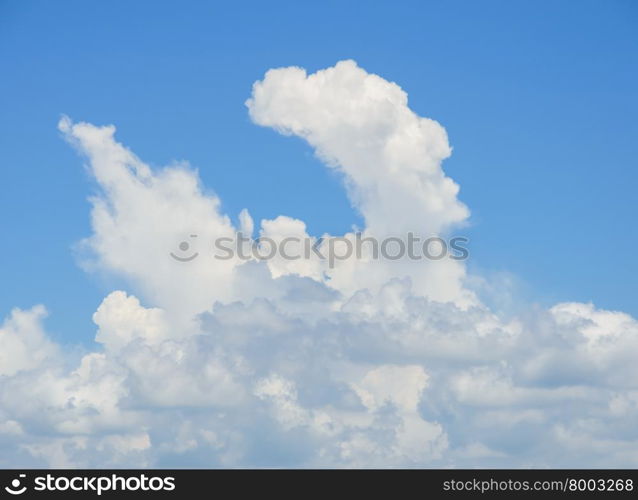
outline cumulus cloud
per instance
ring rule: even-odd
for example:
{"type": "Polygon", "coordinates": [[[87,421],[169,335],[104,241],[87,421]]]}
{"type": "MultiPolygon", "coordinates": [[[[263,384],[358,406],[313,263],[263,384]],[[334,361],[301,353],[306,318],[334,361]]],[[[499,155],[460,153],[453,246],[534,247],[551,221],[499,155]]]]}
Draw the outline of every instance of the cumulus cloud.
{"type": "MultiPolygon", "coordinates": [[[[129,289],[110,292],[95,313],[97,350],[70,354],[50,340],[43,329],[44,307],[12,311],[0,331],[0,463],[25,466],[412,466],[638,466],[638,381],[634,360],[638,354],[638,322],[626,313],[599,310],[591,304],[563,303],[546,310],[531,306],[507,319],[492,311],[464,286],[466,272],[461,262],[383,262],[367,258],[342,260],[332,268],[320,260],[211,259],[206,246],[216,237],[233,237],[236,231],[280,240],[292,236],[318,239],[325,235],[308,235],[305,223],[287,214],[255,224],[247,209],[240,212],[238,228],[220,210],[219,198],[203,191],[196,171],[184,163],[153,170],[115,139],[114,126],[100,127],[63,118],[58,128],[86,159],[100,191],[91,199],[93,232],[83,243],[87,266],[123,277],[129,289]],[[171,251],[183,257],[199,253],[201,257],[182,263],[168,256],[171,251]]],[[[304,138],[329,167],[340,170],[354,208],[364,216],[364,235],[382,237],[410,230],[422,235],[447,232],[467,220],[468,210],[457,198],[458,188],[441,166],[451,150],[442,126],[409,110],[406,93],[395,84],[364,71],[350,60],[310,75],[300,68],[271,69],[255,86],[247,105],[253,122],[304,138]]]]}
{"type": "MultiPolygon", "coordinates": [[[[458,185],[444,173],[440,164],[451,152],[445,129],[434,120],[417,116],[408,106],[407,94],[397,85],[362,69],[352,60],[339,62],[333,67],[308,75],[304,69],[296,67],[268,70],[263,80],[254,83],[252,97],[246,102],[251,117],[256,124],[274,128],[284,134],[298,136],[306,140],[326,164],[343,174],[345,186],[353,206],[359,210],[365,222],[364,236],[384,237],[402,235],[412,232],[423,239],[442,234],[468,219],[469,211],[458,199],[458,185]]],[[[451,260],[436,262],[393,262],[390,267],[382,263],[350,259],[333,272],[328,271],[332,285],[348,293],[365,288],[376,288],[396,276],[403,275],[412,277],[415,292],[438,300],[468,303],[471,299],[469,292],[461,287],[465,271],[459,262],[451,260]]]]}
{"type": "Polygon", "coordinates": [[[46,315],[46,309],[40,305],[26,311],[15,308],[0,329],[0,376],[11,376],[23,371],[38,367],[56,354],[56,347],[46,336],[42,327],[42,320],[46,315]]]}
{"type": "Polygon", "coordinates": [[[292,67],[269,70],[263,80],[254,84],[252,98],[247,101],[250,115],[257,124],[274,128],[285,134],[293,134],[304,138],[328,164],[344,173],[350,197],[365,219],[367,228],[377,235],[391,234],[399,228],[412,231],[417,228],[436,233],[452,224],[466,220],[468,209],[457,200],[458,186],[441,170],[441,163],[451,152],[445,129],[433,120],[417,116],[408,106],[407,94],[397,85],[358,67],[354,61],[341,61],[333,67],[308,75],[302,68],[292,67]]]}

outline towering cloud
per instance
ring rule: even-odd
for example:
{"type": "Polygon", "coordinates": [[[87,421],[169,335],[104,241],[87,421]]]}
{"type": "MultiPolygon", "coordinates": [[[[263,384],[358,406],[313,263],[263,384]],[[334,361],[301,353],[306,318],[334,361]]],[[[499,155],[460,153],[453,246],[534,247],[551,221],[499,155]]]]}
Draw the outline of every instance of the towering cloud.
{"type": "Polygon", "coordinates": [[[421,227],[425,232],[439,233],[444,229],[467,218],[469,210],[457,200],[458,186],[441,170],[441,161],[451,154],[445,129],[433,120],[417,116],[408,106],[407,94],[397,85],[358,67],[354,61],[342,61],[332,67],[308,76],[302,68],[293,67],[269,70],[263,80],[253,84],[253,97],[246,102],[252,118],[259,125],[272,127],[285,134],[293,134],[304,138],[330,166],[344,172],[351,201],[361,212],[370,231],[379,236],[391,234],[398,230],[411,231],[421,227]]]}
{"type": "MultiPolygon", "coordinates": [[[[0,330],[0,463],[16,465],[89,466],[399,466],[638,466],[638,438],[634,430],[638,409],[638,321],[624,313],[598,310],[591,304],[564,303],[547,310],[530,307],[514,319],[502,319],[463,286],[466,271],[460,262],[375,261],[369,258],[340,260],[332,269],[323,260],[213,260],[207,247],[215,237],[233,237],[237,230],[281,240],[291,235],[309,237],[304,222],[284,215],[255,224],[247,211],[241,211],[239,229],[220,210],[219,198],[203,193],[197,173],[185,163],[154,170],[114,139],[115,128],[72,122],[67,117],[59,123],[64,136],[84,155],[100,189],[91,200],[93,233],[83,242],[89,265],[124,278],[128,289],[110,292],[94,314],[96,351],[65,350],[47,338],[43,328],[44,307],[13,311],[0,330]],[[183,263],[170,257],[171,252],[189,260],[183,263]]],[[[255,123],[304,138],[328,166],[342,171],[349,197],[365,219],[364,235],[380,238],[410,231],[418,235],[444,234],[466,221],[469,212],[457,198],[458,186],[443,173],[441,161],[451,153],[443,127],[410,111],[405,93],[395,84],[367,73],[351,61],[345,61],[309,76],[301,67],[271,70],[255,85],[247,106],[255,123]]]]}

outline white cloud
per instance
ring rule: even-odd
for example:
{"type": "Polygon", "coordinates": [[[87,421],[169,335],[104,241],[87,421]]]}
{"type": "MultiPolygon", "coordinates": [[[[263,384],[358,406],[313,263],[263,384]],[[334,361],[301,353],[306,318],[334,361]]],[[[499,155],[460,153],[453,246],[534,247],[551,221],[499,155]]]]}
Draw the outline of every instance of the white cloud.
{"type": "Polygon", "coordinates": [[[46,337],[41,324],[47,310],[42,306],[36,306],[28,311],[14,309],[9,317],[0,328],[0,376],[12,376],[22,371],[29,370],[39,367],[42,363],[56,354],[56,346],[46,337]]]}
{"type": "MultiPolygon", "coordinates": [[[[113,138],[115,129],[64,120],[59,128],[86,158],[101,191],[91,200],[93,233],[84,243],[90,265],[125,278],[130,290],[109,293],[95,313],[97,350],[81,355],[66,352],[46,337],[42,325],[44,307],[13,311],[0,330],[0,464],[103,467],[116,466],[269,466],[638,466],[636,449],[638,322],[624,313],[599,310],[590,304],[561,303],[548,310],[530,308],[507,320],[488,308],[463,286],[466,271],[459,262],[376,262],[369,259],[343,261],[330,270],[324,261],[218,261],[204,254],[213,237],[255,233],[280,241],[287,236],[309,236],[304,222],[285,215],[255,225],[247,210],[241,211],[239,229],[221,212],[218,198],[203,193],[196,173],[186,163],[154,171],[113,138]],[[185,264],[169,257],[169,252],[201,252],[202,256],[185,264]]],[[[365,216],[364,234],[382,237],[404,230],[444,232],[464,222],[469,212],[457,198],[458,189],[441,169],[441,161],[451,153],[444,129],[434,121],[416,116],[407,106],[407,95],[397,86],[346,61],[312,75],[299,68],[274,69],[255,85],[248,107],[254,122],[304,138],[330,166],[342,172],[354,206],[365,216]]]]}
{"type": "MultiPolygon", "coordinates": [[[[309,75],[301,68],[293,67],[268,70],[263,80],[254,84],[252,97],[246,102],[252,119],[259,125],[272,127],[285,134],[294,134],[306,140],[326,163],[344,174],[346,187],[352,203],[361,213],[365,222],[364,235],[380,238],[406,235],[409,231],[424,240],[433,235],[442,234],[466,220],[470,212],[457,198],[458,187],[442,170],[441,163],[451,152],[444,128],[433,120],[417,116],[407,105],[407,94],[397,85],[358,67],[354,61],[341,61],[333,67],[309,75]]],[[[415,292],[438,300],[472,303],[472,295],[461,287],[465,268],[457,261],[407,261],[387,263],[352,260],[340,263],[336,270],[327,272],[331,279],[330,285],[348,294],[363,288],[376,288],[395,276],[411,276],[415,292]]]]}
{"type": "Polygon", "coordinates": [[[420,227],[426,232],[438,233],[447,226],[465,220],[468,214],[466,207],[457,200],[458,186],[442,172],[440,163],[451,153],[445,130],[435,121],[417,116],[407,105],[407,95],[400,87],[358,67],[354,61],[341,61],[331,68],[309,75],[302,68],[292,67],[269,70],[263,80],[255,83],[252,98],[247,101],[251,117],[258,124],[275,128],[285,134],[295,134],[305,139],[328,164],[344,173],[351,198],[364,217],[368,229],[375,235],[388,235],[398,230],[412,231],[420,227]]]}
{"type": "Polygon", "coordinates": [[[120,350],[136,340],[149,345],[156,345],[169,338],[170,334],[163,309],[146,309],[141,306],[139,300],[133,296],[127,296],[126,292],[116,291],[106,297],[93,316],[93,320],[99,328],[96,337],[96,341],[104,345],[107,350],[120,350]]]}

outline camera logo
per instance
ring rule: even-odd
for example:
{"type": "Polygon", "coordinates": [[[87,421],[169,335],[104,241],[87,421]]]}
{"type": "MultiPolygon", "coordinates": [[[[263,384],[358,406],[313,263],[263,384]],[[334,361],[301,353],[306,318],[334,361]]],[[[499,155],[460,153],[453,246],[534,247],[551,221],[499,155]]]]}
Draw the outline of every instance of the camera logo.
{"type": "Polygon", "coordinates": [[[19,478],[13,479],[10,486],[5,487],[5,491],[12,495],[21,495],[27,490],[26,486],[20,488],[21,484],[21,480],[27,476],[24,474],[19,474],[19,478]]]}
{"type": "MultiPolygon", "coordinates": [[[[190,256],[178,255],[170,251],[170,256],[174,259],[181,262],[187,262],[191,261],[196,258],[200,253],[196,252],[190,256]]],[[[182,241],[179,246],[180,252],[187,252],[190,248],[190,244],[186,241],[182,241]]],[[[197,237],[196,233],[189,236],[192,238],[196,238],[197,237]]]]}

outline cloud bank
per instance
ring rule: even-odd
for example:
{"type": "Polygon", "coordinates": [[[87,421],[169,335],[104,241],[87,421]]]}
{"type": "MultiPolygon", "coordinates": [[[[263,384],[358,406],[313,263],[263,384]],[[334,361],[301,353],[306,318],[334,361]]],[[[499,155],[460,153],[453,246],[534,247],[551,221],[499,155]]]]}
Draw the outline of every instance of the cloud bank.
{"type": "MultiPolygon", "coordinates": [[[[320,260],[222,261],[206,257],[206,243],[237,232],[280,239],[290,236],[309,237],[304,222],[287,215],[255,223],[246,209],[239,214],[239,228],[220,209],[220,199],[204,192],[196,171],[185,163],[153,170],[115,139],[115,126],[100,127],[63,118],[58,128],[83,156],[100,189],[91,200],[92,233],[83,243],[89,266],[124,278],[129,289],[110,292],[95,313],[97,351],[80,354],[51,342],[44,330],[45,307],[12,311],[0,329],[0,464],[7,466],[145,467],[288,466],[306,467],[473,466],[638,467],[638,367],[638,322],[627,314],[596,309],[592,304],[563,303],[546,310],[531,306],[514,318],[499,317],[465,286],[466,271],[461,261],[380,261],[367,258],[339,261],[333,270],[320,260]],[[181,240],[203,256],[184,264],[168,257],[181,240]]],[[[363,234],[379,238],[405,231],[444,234],[467,221],[469,210],[457,199],[458,187],[443,171],[442,162],[451,152],[444,128],[435,121],[417,116],[408,106],[407,95],[400,87],[360,68],[352,61],[345,61],[310,75],[298,67],[269,70],[245,104],[254,123],[305,139],[327,166],[341,172],[352,206],[363,215],[363,234]]]]}

